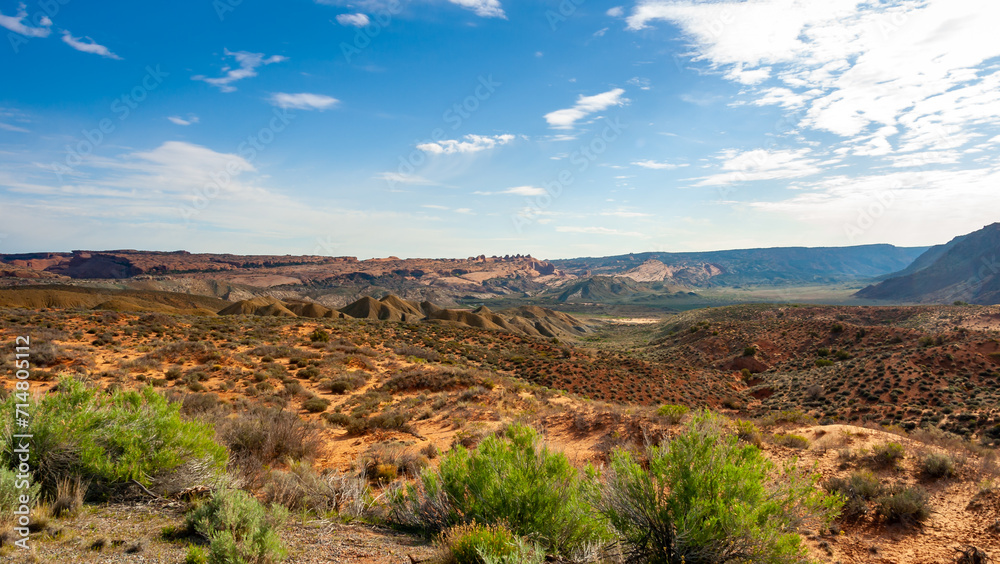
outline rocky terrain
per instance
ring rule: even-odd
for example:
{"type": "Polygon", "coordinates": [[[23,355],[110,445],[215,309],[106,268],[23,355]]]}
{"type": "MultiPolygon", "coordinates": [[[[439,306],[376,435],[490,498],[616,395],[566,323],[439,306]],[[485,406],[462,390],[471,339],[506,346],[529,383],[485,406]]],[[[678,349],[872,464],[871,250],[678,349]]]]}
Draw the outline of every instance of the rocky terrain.
{"type": "MultiPolygon", "coordinates": [[[[74,376],[108,391],[150,385],[177,401],[186,416],[213,421],[224,438],[261,413],[254,406],[273,406],[303,422],[298,440],[311,441],[301,458],[322,475],[350,477],[365,468],[375,499],[391,480],[406,480],[456,444],[472,447],[513,420],[528,422],[545,433],[546,441],[577,464],[605,464],[613,447],[635,447],[676,434],[682,427],[656,410],[661,403],[713,408],[757,424],[739,427],[773,460],[819,471],[824,487],[835,488],[838,479],[878,480],[885,487],[920,487],[931,511],[917,523],[890,521],[873,501],[863,497],[829,528],[802,530],[809,553],[817,562],[922,564],[955,562],[956,549],[972,546],[994,557],[1000,548],[993,523],[1000,520],[1000,502],[994,482],[1000,474],[990,445],[1000,438],[1000,401],[994,386],[1000,367],[1000,309],[971,306],[868,308],[758,305],[700,310],[642,323],[596,323],[599,329],[570,342],[465,324],[439,324],[416,318],[419,306],[394,297],[353,304],[352,312],[410,312],[414,319],[316,315],[309,303],[241,303],[226,315],[89,310],[84,303],[0,306],[0,340],[28,332],[34,336],[35,390],[53,395],[60,378],[74,376]],[[928,455],[945,456],[955,467],[941,476],[928,474],[928,455]],[[874,456],[890,447],[893,457],[887,464],[874,456]]],[[[73,513],[48,519],[33,535],[36,561],[127,562],[178,562],[190,542],[164,534],[182,522],[186,501],[147,499],[90,504],[73,513]]],[[[301,515],[281,529],[292,562],[406,563],[434,556],[437,548],[427,540],[364,524],[365,519],[385,519],[374,504],[358,513],[343,507],[339,515],[301,515]]],[[[266,484],[292,476],[292,462],[277,460],[256,474],[262,499],[278,494],[266,484]]],[[[569,318],[525,307],[518,315],[569,318]]],[[[13,562],[29,561],[5,546],[0,553],[13,562]]],[[[11,370],[12,358],[5,354],[2,370],[11,370]]],[[[9,305],[13,289],[0,292],[9,305]]]]}

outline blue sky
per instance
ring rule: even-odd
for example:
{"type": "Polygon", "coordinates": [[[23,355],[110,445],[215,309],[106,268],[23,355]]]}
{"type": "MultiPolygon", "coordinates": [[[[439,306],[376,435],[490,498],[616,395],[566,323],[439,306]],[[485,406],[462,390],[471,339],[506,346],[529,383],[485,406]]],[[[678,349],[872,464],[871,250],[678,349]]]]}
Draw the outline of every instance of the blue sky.
{"type": "Polygon", "coordinates": [[[790,0],[597,2],[593,0],[292,0],[283,3],[224,0],[83,3],[76,0],[0,1],[0,252],[129,248],[209,252],[434,257],[527,253],[543,258],[792,245],[833,246],[886,242],[901,245],[937,244],[997,220],[1000,140],[1000,3],[985,0],[831,1],[790,0]]]}

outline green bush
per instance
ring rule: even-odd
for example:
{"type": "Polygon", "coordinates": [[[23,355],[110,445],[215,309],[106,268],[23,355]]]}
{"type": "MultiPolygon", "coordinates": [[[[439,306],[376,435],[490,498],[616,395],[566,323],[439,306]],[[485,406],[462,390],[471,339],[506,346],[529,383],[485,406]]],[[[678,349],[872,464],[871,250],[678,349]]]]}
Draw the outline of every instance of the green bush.
{"type": "Polygon", "coordinates": [[[931,452],[926,454],[920,458],[919,465],[920,471],[929,478],[937,479],[954,476],[956,472],[954,459],[949,455],[945,453],[935,453],[931,452]]]}
{"type": "Polygon", "coordinates": [[[184,564],[208,564],[208,557],[205,549],[197,545],[189,545],[184,564]]]}
{"type": "Polygon", "coordinates": [[[38,500],[41,487],[40,483],[32,483],[29,488],[19,489],[16,487],[18,480],[16,477],[17,472],[6,468],[0,468],[0,505],[3,509],[0,515],[0,525],[10,520],[14,517],[12,512],[20,506],[19,497],[26,494],[33,503],[38,500]]]}
{"type": "Polygon", "coordinates": [[[820,358],[815,361],[815,365],[818,367],[823,367],[832,366],[835,362],[828,359],[820,358]]]}
{"type": "Polygon", "coordinates": [[[321,328],[316,328],[310,336],[310,340],[313,342],[320,342],[324,343],[330,341],[330,333],[321,328]]]}
{"type": "Polygon", "coordinates": [[[876,500],[877,514],[890,523],[899,523],[911,525],[924,521],[930,514],[929,495],[921,486],[895,486],[876,500]]]}
{"type": "Polygon", "coordinates": [[[881,481],[869,471],[854,472],[847,478],[831,478],[825,484],[825,488],[832,493],[840,495],[844,500],[844,505],[841,514],[845,517],[854,518],[868,513],[869,507],[868,503],[882,495],[884,490],[881,481]]]}
{"type": "Polygon", "coordinates": [[[473,523],[466,525],[458,525],[445,532],[442,536],[441,543],[444,550],[440,564],[541,564],[545,559],[545,552],[538,547],[529,544],[502,525],[481,525],[473,523]]]}
{"type": "MultiPolygon", "coordinates": [[[[215,432],[209,424],[181,419],[180,404],[170,402],[149,386],[137,392],[119,390],[107,395],[76,380],[64,379],[58,384],[58,391],[51,392],[30,408],[33,414],[29,428],[17,431],[33,434],[32,455],[36,463],[35,477],[47,492],[53,492],[59,479],[77,476],[88,482],[111,484],[135,480],[146,486],[156,485],[160,480],[169,480],[176,486],[179,479],[192,482],[179,487],[197,484],[224,468],[227,458],[226,449],[214,441],[215,432]],[[188,472],[188,476],[177,476],[182,471],[188,472]]],[[[16,397],[12,396],[0,406],[0,416],[6,426],[0,458],[0,467],[12,467],[11,447],[16,397]]]]}
{"type": "Polygon", "coordinates": [[[658,416],[664,417],[670,425],[674,425],[680,422],[684,415],[685,415],[689,412],[689,408],[685,406],[679,405],[666,404],[658,408],[656,412],[658,416]]]}
{"type": "Polygon", "coordinates": [[[886,442],[874,446],[871,453],[868,457],[869,462],[877,468],[885,469],[886,468],[895,468],[905,456],[905,449],[902,444],[895,442],[886,442]]]}
{"type": "Polygon", "coordinates": [[[609,534],[596,509],[588,502],[594,479],[584,480],[564,455],[542,446],[535,430],[524,425],[511,425],[502,436],[490,435],[473,452],[459,446],[444,455],[437,470],[424,470],[417,485],[398,490],[394,496],[394,517],[399,522],[420,527],[429,532],[437,532],[457,524],[476,522],[486,524],[504,523],[517,535],[533,539],[550,553],[567,556],[585,545],[607,540],[609,534]]]}
{"type": "Polygon", "coordinates": [[[310,413],[322,413],[328,408],[330,403],[328,400],[318,397],[313,397],[303,401],[303,408],[310,413]]]}
{"type": "Polygon", "coordinates": [[[186,524],[189,532],[197,534],[209,541],[208,564],[268,564],[284,560],[287,553],[276,531],[283,523],[288,513],[274,505],[269,513],[255,498],[241,490],[222,489],[215,492],[209,500],[193,509],[186,517],[186,524]]]}
{"type": "Polygon", "coordinates": [[[814,488],[819,476],[799,474],[790,463],[776,476],[772,476],[773,465],[757,447],[738,443],[738,437],[724,432],[725,422],[720,416],[704,411],[693,418],[684,432],[665,445],[647,448],[648,470],[628,451],[618,450],[613,453],[607,480],[602,492],[601,507],[620,537],[627,561],[657,564],[703,564],[723,562],[807,563],[807,552],[795,530],[808,520],[826,524],[836,516],[841,502],[838,497],[825,494],[814,488]]]}

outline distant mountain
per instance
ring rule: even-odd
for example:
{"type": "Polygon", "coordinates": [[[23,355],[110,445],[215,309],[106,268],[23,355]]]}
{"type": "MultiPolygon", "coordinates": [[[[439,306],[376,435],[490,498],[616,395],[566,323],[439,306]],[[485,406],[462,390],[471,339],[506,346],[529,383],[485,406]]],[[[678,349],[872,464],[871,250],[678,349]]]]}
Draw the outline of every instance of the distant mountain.
{"type": "Polygon", "coordinates": [[[914,261],[912,265],[877,284],[865,288],[856,294],[860,298],[925,303],[949,303],[957,301],[988,305],[1000,303],[1000,223],[994,223],[970,234],[958,237],[946,244],[932,247],[914,261]]]}
{"type": "Polygon", "coordinates": [[[902,270],[927,251],[927,247],[908,248],[882,244],[861,246],[817,248],[793,247],[683,253],[651,252],[596,258],[582,258],[550,261],[557,269],[580,276],[626,276],[639,281],[655,280],[693,287],[851,282],[858,280],[866,280],[902,270]]]}

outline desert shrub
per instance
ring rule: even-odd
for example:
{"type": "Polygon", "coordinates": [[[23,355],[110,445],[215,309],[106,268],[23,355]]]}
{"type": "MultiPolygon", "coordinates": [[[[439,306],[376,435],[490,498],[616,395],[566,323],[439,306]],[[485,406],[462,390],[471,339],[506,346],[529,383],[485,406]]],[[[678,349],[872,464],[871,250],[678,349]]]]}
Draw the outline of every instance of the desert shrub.
{"type": "Polygon", "coordinates": [[[545,561],[545,551],[526,542],[501,524],[487,525],[473,523],[455,526],[449,529],[442,535],[440,542],[443,553],[439,556],[441,564],[539,564],[545,561]]]}
{"type": "Polygon", "coordinates": [[[181,341],[165,345],[141,357],[142,361],[181,363],[190,360],[202,364],[222,358],[222,354],[211,342],[197,341],[181,341]]]}
{"type": "Polygon", "coordinates": [[[239,468],[250,478],[259,477],[264,466],[270,466],[288,459],[295,460],[311,459],[318,451],[321,443],[318,427],[305,422],[294,413],[280,410],[258,407],[224,419],[219,424],[218,436],[221,442],[230,449],[230,462],[239,468]]]}
{"type": "Polygon", "coordinates": [[[806,521],[829,522],[839,511],[840,499],[814,489],[819,475],[800,475],[790,463],[776,476],[772,476],[773,464],[756,447],[739,443],[738,438],[724,432],[724,422],[720,416],[705,412],[695,416],[682,433],[666,444],[647,448],[648,470],[630,451],[618,450],[613,453],[606,483],[602,491],[601,506],[609,521],[622,538],[623,551],[628,561],[662,564],[704,564],[720,562],[749,562],[792,563],[807,562],[807,552],[795,530],[806,521]]]}
{"type": "Polygon", "coordinates": [[[393,467],[398,475],[417,478],[421,471],[429,465],[428,459],[422,454],[407,447],[400,443],[378,443],[373,445],[361,455],[360,460],[363,469],[367,472],[373,472],[377,466],[386,465],[393,467]]]}
{"type": "Polygon", "coordinates": [[[783,423],[789,423],[799,425],[814,425],[818,422],[815,418],[797,409],[792,410],[783,410],[770,413],[759,420],[760,427],[768,427],[783,423]]]}
{"type": "Polygon", "coordinates": [[[51,366],[59,363],[61,359],[70,357],[68,353],[58,345],[50,342],[43,342],[35,344],[32,338],[33,343],[31,350],[31,361],[34,366],[41,367],[51,366]]]}
{"type": "Polygon", "coordinates": [[[351,371],[331,379],[322,381],[319,385],[320,390],[327,391],[336,394],[343,394],[363,386],[368,381],[368,374],[361,371],[351,371]]]}
{"type": "Polygon", "coordinates": [[[510,425],[503,435],[490,435],[472,452],[460,446],[443,455],[438,470],[426,469],[417,484],[396,490],[393,501],[393,516],[399,522],[420,527],[428,532],[438,532],[453,525],[474,522],[486,524],[506,523],[515,534],[537,540],[548,552],[567,556],[587,544],[606,540],[608,532],[588,498],[592,481],[583,479],[564,454],[554,452],[542,445],[536,431],[524,425],[510,425]]]}
{"type": "Polygon", "coordinates": [[[735,420],[734,425],[738,439],[752,445],[759,447],[762,445],[763,439],[763,435],[760,429],[753,422],[745,420],[735,420]]]}
{"type": "Polygon", "coordinates": [[[288,470],[271,470],[264,487],[264,502],[271,504],[277,503],[293,511],[307,511],[323,517],[330,512],[338,512],[355,501],[368,502],[371,497],[371,490],[364,482],[364,476],[355,476],[334,472],[317,473],[308,462],[290,462],[288,470]]]}
{"type": "Polygon", "coordinates": [[[310,341],[315,343],[317,342],[321,343],[325,343],[330,341],[330,333],[321,328],[317,328],[310,334],[310,341]]]}
{"type": "Polygon", "coordinates": [[[303,409],[311,413],[320,413],[326,411],[330,404],[329,400],[318,397],[313,397],[303,402],[303,409]]]}
{"type": "Polygon", "coordinates": [[[754,346],[746,346],[743,352],[743,356],[747,357],[751,357],[755,356],[757,352],[757,348],[754,346]]]}
{"type": "Polygon", "coordinates": [[[880,469],[895,468],[905,456],[905,449],[901,443],[889,441],[891,442],[881,443],[872,447],[872,452],[867,456],[867,461],[873,466],[880,469]]]}
{"type": "Polygon", "coordinates": [[[674,425],[680,422],[684,415],[685,415],[689,412],[689,408],[685,406],[679,405],[665,404],[658,408],[656,412],[658,416],[665,418],[669,424],[674,425]]]}
{"type": "Polygon", "coordinates": [[[409,411],[394,409],[389,409],[381,413],[375,415],[368,418],[368,426],[371,428],[388,429],[392,430],[411,431],[412,427],[409,423],[413,416],[409,411]]]}
{"type": "Polygon", "coordinates": [[[866,514],[869,509],[868,503],[882,495],[883,489],[881,481],[869,471],[853,472],[849,477],[845,478],[834,477],[826,481],[824,485],[829,492],[842,496],[844,503],[841,515],[845,517],[852,518],[866,514]]]}
{"type": "Polygon", "coordinates": [[[455,367],[441,366],[422,366],[418,365],[404,369],[388,380],[383,386],[386,390],[396,393],[411,390],[420,390],[441,391],[459,388],[466,388],[476,385],[492,388],[492,383],[488,377],[488,373],[478,370],[455,367]]]}
{"type": "Polygon", "coordinates": [[[891,488],[881,496],[876,499],[876,514],[890,523],[899,523],[911,525],[923,522],[931,513],[928,493],[921,486],[902,486],[898,485],[891,488]]]}
{"type": "Polygon", "coordinates": [[[185,394],[181,400],[182,410],[184,414],[189,416],[202,414],[214,410],[219,404],[219,399],[217,394],[213,393],[205,394],[185,394]]]}
{"type": "Polygon", "coordinates": [[[331,425],[342,427],[346,427],[352,418],[349,415],[338,412],[326,412],[321,416],[331,425]]]}
{"type": "Polygon", "coordinates": [[[834,363],[834,361],[827,359],[823,358],[815,360],[815,365],[818,367],[824,367],[831,366],[836,363],[834,363]]]}
{"type": "MultiPolygon", "coordinates": [[[[73,379],[63,379],[56,390],[46,395],[30,409],[34,412],[29,428],[17,431],[33,434],[32,455],[36,462],[35,476],[47,492],[55,491],[58,480],[71,476],[79,476],[84,480],[101,486],[135,480],[147,487],[163,481],[176,479],[171,474],[182,469],[191,470],[190,461],[201,461],[202,474],[189,476],[193,485],[223,468],[226,460],[226,449],[215,442],[212,425],[181,418],[179,404],[170,402],[150,387],[137,391],[115,391],[108,396],[73,379]]],[[[11,467],[14,461],[11,454],[16,440],[11,437],[17,398],[11,395],[0,407],[5,428],[3,449],[0,453],[0,466],[11,467]]]]}
{"type": "Polygon", "coordinates": [[[439,362],[442,358],[440,354],[436,351],[412,345],[405,345],[393,349],[393,352],[398,355],[406,357],[413,357],[433,362],[439,362]]]}
{"type": "Polygon", "coordinates": [[[255,499],[242,490],[222,489],[215,492],[210,499],[192,510],[186,517],[186,524],[190,532],[200,535],[209,542],[207,563],[212,564],[228,564],[241,563],[268,564],[284,560],[287,553],[277,533],[286,516],[273,505],[270,513],[255,499]]]}
{"type": "Polygon", "coordinates": [[[774,443],[786,447],[798,449],[807,449],[809,446],[809,440],[804,436],[792,434],[774,434],[773,439],[774,443]]]}
{"type": "Polygon", "coordinates": [[[941,453],[929,452],[920,457],[918,466],[921,472],[926,476],[932,479],[939,479],[954,476],[956,472],[955,463],[954,459],[949,455],[945,453],[941,453]]]}

